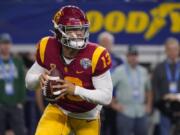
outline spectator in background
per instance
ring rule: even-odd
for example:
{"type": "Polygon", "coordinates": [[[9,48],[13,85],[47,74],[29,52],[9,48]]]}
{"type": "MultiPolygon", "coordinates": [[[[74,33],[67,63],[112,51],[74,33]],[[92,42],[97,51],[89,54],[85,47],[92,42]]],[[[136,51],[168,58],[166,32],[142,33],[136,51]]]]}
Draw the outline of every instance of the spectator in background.
{"type": "MultiPolygon", "coordinates": [[[[116,123],[114,122],[116,119],[116,112],[114,110],[107,106],[108,107],[103,107],[102,114],[102,118],[101,116],[102,121],[101,132],[102,135],[114,135],[118,134],[116,132],[117,128],[116,127],[116,123]]],[[[98,37],[98,42],[99,44],[107,49],[111,56],[112,63],[111,72],[113,72],[113,71],[118,65],[122,64],[122,62],[121,58],[119,58],[113,54],[112,50],[114,45],[114,39],[113,35],[107,32],[102,32],[98,37]]]]}
{"type": "Polygon", "coordinates": [[[173,101],[172,95],[176,95],[176,93],[180,93],[180,66],[179,53],[180,49],[178,40],[174,38],[168,38],[165,43],[165,49],[167,57],[163,62],[158,65],[157,66],[154,71],[152,80],[152,84],[155,95],[155,103],[160,110],[161,114],[160,115],[160,135],[169,135],[172,124],[169,117],[168,118],[165,114],[171,111],[173,110],[171,110],[166,108],[166,103],[167,99],[168,101],[172,99],[173,101]]]}
{"type": "Polygon", "coordinates": [[[123,63],[122,59],[118,57],[114,54],[113,53],[113,49],[115,40],[113,35],[107,32],[102,32],[98,37],[98,41],[99,45],[100,45],[106,48],[110,54],[111,55],[112,63],[111,71],[115,70],[113,69],[115,68],[119,65],[123,63]]]}
{"type": "MultiPolygon", "coordinates": [[[[35,89],[37,90],[29,90],[30,93],[31,93],[35,93],[35,95],[33,94],[33,101],[33,105],[34,103],[36,104],[36,108],[37,118],[36,123],[38,122],[45,109],[45,108],[48,104],[48,103],[44,98],[42,92],[43,91],[39,88],[35,89]]],[[[25,58],[24,56],[24,61],[26,61],[25,63],[27,70],[32,66],[35,60],[35,54],[33,53],[28,53],[28,55],[26,54],[25,58]]],[[[32,94],[29,94],[31,95],[32,95],[32,94]]],[[[34,131],[33,134],[34,135],[34,131]]]]}
{"type": "MultiPolygon", "coordinates": [[[[25,117],[25,123],[27,131],[27,135],[33,135],[35,134],[35,130],[38,122],[37,115],[36,107],[35,96],[35,90],[26,90],[26,98],[24,106],[26,107],[24,107],[25,117]]],[[[29,69],[33,64],[35,60],[35,54],[30,52],[24,52],[26,53],[22,53],[21,55],[24,62],[25,68],[26,71],[30,70],[29,69]]]]}
{"type": "Polygon", "coordinates": [[[138,64],[138,52],[136,47],[134,46],[129,46],[127,56],[127,62],[122,65],[117,67],[113,73],[112,75],[113,85],[117,87],[116,92],[116,97],[112,102],[112,108],[118,112],[117,117],[117,119],[118,135],[131,135],[132,133],[135,135],[147,135],[148,129],[148,127],[147,114],[150,113],[151,109],[152,98],[152,94],[150,86],[150,82],[148,73],[146,69],[138,64]]]}
{"type": "Polygon", "coordinates": [[[16,135],[25,135],[25,127],[24,123],[23,106],[25,95],[24,68],[22,61],[18,58],[12,56],[10,52],[12,44],[12,42],[11,38],[9,34],[1,34],[0,37],[0,135],[4,135],[6,130],[6,126],[8,123],[16,135]]]}

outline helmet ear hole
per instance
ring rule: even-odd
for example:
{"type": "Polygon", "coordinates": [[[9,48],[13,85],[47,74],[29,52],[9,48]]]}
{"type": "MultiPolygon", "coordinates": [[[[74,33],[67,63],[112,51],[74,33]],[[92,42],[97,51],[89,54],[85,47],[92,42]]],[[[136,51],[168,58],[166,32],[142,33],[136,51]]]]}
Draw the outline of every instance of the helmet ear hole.
{"type": "Polygon", "coordinates": [[[54,29],[54,31],[56,34],[56,38],[60,41],[62,37],[61,31],[60,33],[58,29],[54,29]]]}
{"type": "Polygon", "coordinates": [[[62,38],[60,40],[63,45],[68,46],[68,39],[62,38]]]}

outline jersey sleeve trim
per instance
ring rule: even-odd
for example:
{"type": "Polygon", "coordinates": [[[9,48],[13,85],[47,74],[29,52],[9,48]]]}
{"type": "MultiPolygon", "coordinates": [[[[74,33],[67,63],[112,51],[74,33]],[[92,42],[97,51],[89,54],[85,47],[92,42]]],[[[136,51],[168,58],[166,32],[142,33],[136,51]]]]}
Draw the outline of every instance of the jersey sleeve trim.
{"type": "Polygon", "coordinates": [[[99,59],[99,58],[105,49],[106,48],[101,47],[97,47],[94,52],[92,58],[92,74],[94,74],[97,64],[97,63],[99,59]]]}
{"type": "Polygon", "coordinates": [[[46,37],[41,40],[39,50],[40,48],[40,58],[42,63],[44,63],[45,56],[45,52],[47,44],[49,37],[46,37]]]}

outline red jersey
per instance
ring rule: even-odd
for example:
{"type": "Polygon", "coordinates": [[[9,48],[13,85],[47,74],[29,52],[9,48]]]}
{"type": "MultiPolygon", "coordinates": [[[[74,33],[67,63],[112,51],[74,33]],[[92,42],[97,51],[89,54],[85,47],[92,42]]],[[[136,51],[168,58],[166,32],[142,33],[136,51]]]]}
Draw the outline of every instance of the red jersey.
{"type": "MultiPolygon", "coordinates": [[[[75,84],[76,85],[83,87],[87,89],[93,90],[94,88],[92,81],[92,76],[97,76],[103,73],[108,70],[111,66],[111,59],[109,54],[106,49],[93,43],[88,43],[86,47],[78,52],[77,56],[75,58],[70,64],[66,64],[64,61],[62,54],[62,46],[55,37],[46,37],[41,39],[38,45],[37,50],[36,59],[39,65],[49,70],[51,64],[55,64],[57,68],[62,75],[64,79],[69,81],[75,84]]],[[[96,107],[96,104],[91,103],[85,100],[78,96],[67,95],[57,101],[57,104],[62,108],[68,111],[76,113],[81,113],[89,111],[96,107]]]]}

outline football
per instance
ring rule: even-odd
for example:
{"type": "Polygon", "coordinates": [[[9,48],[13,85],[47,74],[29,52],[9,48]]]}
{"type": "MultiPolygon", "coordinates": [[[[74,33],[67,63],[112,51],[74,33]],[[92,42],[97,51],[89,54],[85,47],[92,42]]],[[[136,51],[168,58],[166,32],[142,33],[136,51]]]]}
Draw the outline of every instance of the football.
{"type": "Polygon", "coordinates": [[[63,79],[62,76],[59,71],[55,68],[52,70],[51,71],[49,77],[48,75],[48,80],[45,85],[43,91],[43,95],[44,95],[46,100],[51,101],[55,101],[57,97],[61,94],[61,90],[59,90],[58,88],[54,88],[51,86],[55,85],[58,85],[58,83],[61,84],[58,82],[56,81],[61,78],[62,79],[63,79]]]}

